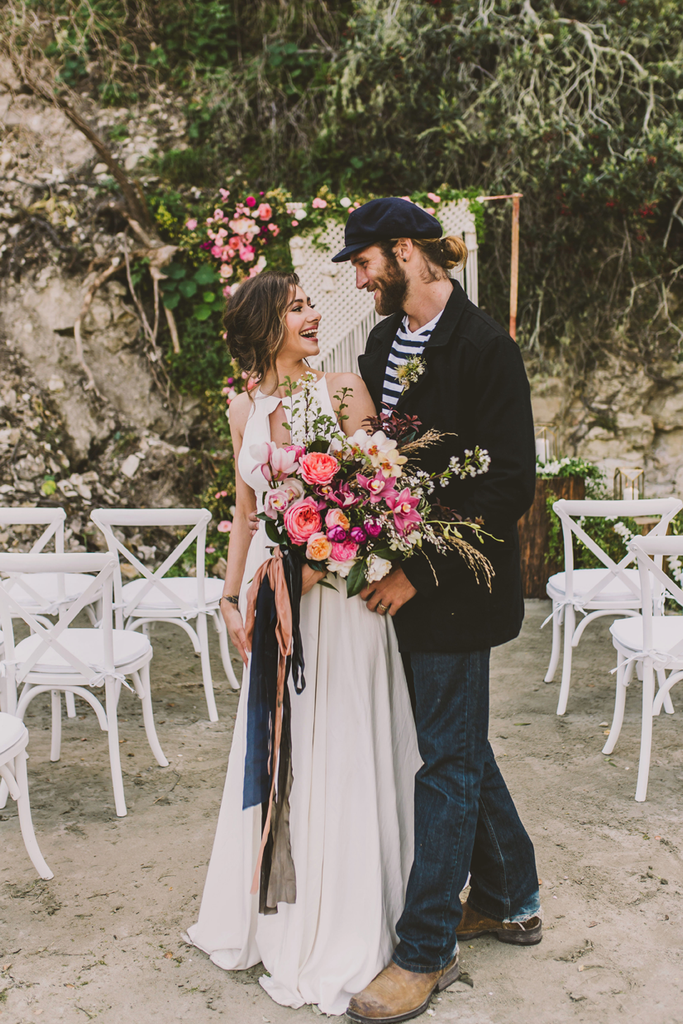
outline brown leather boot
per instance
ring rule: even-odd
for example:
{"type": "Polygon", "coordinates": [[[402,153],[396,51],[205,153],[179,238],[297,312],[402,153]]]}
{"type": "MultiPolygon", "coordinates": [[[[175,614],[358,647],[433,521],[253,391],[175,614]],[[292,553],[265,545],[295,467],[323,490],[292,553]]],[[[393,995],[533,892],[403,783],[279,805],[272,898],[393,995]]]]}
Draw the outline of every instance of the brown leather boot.
{"type": "Polygon", "coordinates": [[[524,946],[538,944],[542,939],[542,922],[540,917],[533,917],[524,922],[501,922],[485,917],[474,910],[466,902],[463,907],[463,917],[457,929],[457,937],[459,941],[463,941],[489,934],[493,934],[502,942],[524,946]]]}
{"type": "Polygon", "coordinates": [[[424,974],[405,970],[392,961],[363,991],[352,998],[346,1012],[348,1017],[363,1024],[394,1024],[414,1018],[426,1010],[433,994],[446,988],[458,978],[460,972],[457,952],[452,961],[440,971],[424,974]]]}

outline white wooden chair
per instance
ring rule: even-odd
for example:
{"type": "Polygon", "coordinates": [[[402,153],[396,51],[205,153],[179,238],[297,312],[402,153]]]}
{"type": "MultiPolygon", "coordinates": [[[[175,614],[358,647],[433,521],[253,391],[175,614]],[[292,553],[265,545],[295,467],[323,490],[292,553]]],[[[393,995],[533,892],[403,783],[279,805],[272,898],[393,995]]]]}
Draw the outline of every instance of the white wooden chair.
{"type": "MultiPolygon", "coordinates": [[[[113,628],[112,588],[118,561],[109,554],[70,553],[66,554],[0,554],[0,572],[37,574],[44,573],[98,573],[89,577],[91,585],[61,615],[58,622],[45,624],[19,604],[13,594],[0,588],[0,620],[5,640],[5,652],[2,667],[7,702],[21,721],[30,702],[39,694],[50,692],[52,696],[52,736],[50,760],[59,761],[61,741],[61,692],[78,695],[92,707],[102,730],[108,732],[109,752],[117,816],[126,816],[118,733],[117,708],[122,685],[129,686],[125,677],[132,677],[135,692],[142,702],[143,720],[149,745],[159,765],[166,767],[168,762],[160,746],[155,729],[149,679],[149,666],[153,653],[149,638],[143,634],[113,628]],[[101,600],[102,614],[99,628],[77,628],[70,625],[86,604],[101,600]],[[33,632],[15,645],[13,621],[22,618],[33,632]],[[93,693],[95,687],[104,687],[104,705],[93,693]]],[[[0,807],[7,797],[0,785],[0,807]]]]}
{"type": "Polygon", "coordinates": [[[642,606],[638,572],[632,565],[636,556],[630,551],[617,563],[584,531],[579,520],[583,517],[618,518],[639,516],[660,517],[650,536],[665,535],[671,519],[683,506],[683,502],[675,498],[627,501],[607,500],[590,500],[574,501],[561,499],[552,505],[562,524],[565,562],[565,570],[550,577],[546,589],[553,604],[552,613],[553,631],[551,656],[544,682],[552,683],[560,658],[562,626],[564,622],[564,641],[562,675],[557,711],[562,716],[566,711],[571,679],[572,653],[589,623],[602,616],[636,616],[642,606]],[[573,540],[576,536],[602,563],[604,568],[574,569],[573,540]],[[576,626],[576,612],[585,616],[576,626]]]}
{"type": "MultiPolygon", "coordinates": [[[[46,624],[50,625],[46,617],[57,615],[71,602],[79,597],[91,583],[91,577],[83,574],[44,573],[40,574],[22,574],[3,581],[0,585],[12,592],[17,602],[46,624]]],[[[64,553],[64,526],[66,515],[64,508],[36,508],[2,507],[0,511],[0,526],[10,527],[32,525],[46,527],[30,549],[31,554],[42,553],[51,541],[56,553],[64,553]]],[[[65,696],[68,717],[74,718],[76,713],[73,695],[68,692],[65,696]]],[[[85,610],[92,623],[96,622],[99,616],[96,607],[88,605],[85,610]]]]}
{"type": "MultiPolygon", "coordinates": [[[[3,581],[2,586],[12,591],[17,602],[37,616],[50,616],[58,614],[61,609],[79,597],[91,583],[91,577],[83,574],[56,574],[22,575],[3,581]]],[[[64,553],[64,526],[66,514],[63,508],[34,508],[2,507],[0,511],[0,525],[9,527],[30,525],[45,526],[44,530],[29,550],[31,554],[42,553],[51,541],[54,545],[55,553],[64,553]]],[[[92,608],[88,607],[86,611],[94,624],[97,617],[92,608]]]]}
{"type": "Polygon", "coordinates": [[[239,689],[239,684],[231,664],[227,631],[220,609],[223,581],[205,576],[205,554],[206,530],[212,514],[205,509],[97,509],[92,511],[91,518],[104,534],[111,553],[122,557],[134,567],[141,577],[123,585],[118,562],[115,577],[115,604],[118,628],[130,630],[144,629],[148,623],[163,621],[176,625],[186,632],[201,660],[203,682],[210,721],[218,721],[214,694],[207,633],[207,616],[211,617],[218,635],[223,668],[233,689],[239,689]],[[154,573],[142,563],[115,535],[114,527],[192,527],[154,573]],[[196,576],[170,576],[166,575],[193,542],[196,542],[196,576]],[[190,624],[194,619],[196,628],[190,624]]]}
{"type": "Polygon", "coordinates": [[[28,781],[26,765],[29,734],[25,725],[16,716],[0,712],[0,777],[10,796],[16,801],[20,828],[26,850],[38,874],[44,879],[51,879],[53,874],[44,859],[38,845],[33,826],[30,806],[28,781]]]}
{"type": "Polygon", "coordinates": [[[615,748],[623,722],[627,689],[632,679],[634,666],[642,666],[642,713],[640,755],[635,800],[641,802],[646,799],[652,746],[653,718],[663,710],[673,714],[670,689],[683,678],[683,615],[661,615],[663,599],[668,593],[683,608],[683,590],[663,572],[662,558],[668,556],[679,557],[683,555],[683,537],[649,536],[635,538],[630,545],[631,553],[637,557],[642,597],[642,614],[614,622],[610,628],[618,656],[615,707],[611,729],[603,750],[603,754],[611,754],[615,748]]]}

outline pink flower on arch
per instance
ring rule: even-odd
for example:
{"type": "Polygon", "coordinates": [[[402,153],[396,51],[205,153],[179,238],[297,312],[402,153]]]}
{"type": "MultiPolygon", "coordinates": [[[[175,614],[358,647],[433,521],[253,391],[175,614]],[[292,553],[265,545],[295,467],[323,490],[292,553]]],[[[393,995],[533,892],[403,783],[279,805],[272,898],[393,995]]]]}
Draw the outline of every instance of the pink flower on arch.
{"type": "Polygon", "coordinates": [[[427,196],[431,201],[435,203],[439,203],[441,201],[441,197],[433,192],[428,192],[427,196]]]}
{"type": "Polygon", "coordinates": [[[271,206],[267,203],[262,203],[258,205],[257,216],[262,220],[269,220],[272,216],[272,210],[271,206]]]}
{"type": "Polygon", "coordinates": [[[192,217],[186,222],[185,226],[187,230],[192,231],[196,229],[198,225],[198,221],[192,217]]]}
{"type": "Polygon", "coordinates": [[[232,521],[223,520],[217,524],[217,530],[222,533],[227,533],[231,532],[232,526],[232,521]]]}
{"type": "Polygon", "coordinates": [[[325,209],[328,205],[327,201],[319,197],[317,197],[312,200],[312,207],[316,209],[325,209]]]}

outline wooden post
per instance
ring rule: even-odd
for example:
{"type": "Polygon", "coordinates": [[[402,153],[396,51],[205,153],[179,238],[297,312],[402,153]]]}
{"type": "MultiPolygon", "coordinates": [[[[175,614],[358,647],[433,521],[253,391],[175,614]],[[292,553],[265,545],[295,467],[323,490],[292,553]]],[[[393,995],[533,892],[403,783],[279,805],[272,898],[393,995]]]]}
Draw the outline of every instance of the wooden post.
{"type": "Polygon", "coordinates": [[[537,479],[534,503],[518,523],[522,577],[525,598],[546,598],[546,584],[549,576],[563,570],[563,559],[558,562],[547,562],[550,520],[547,508],[547,498],[551,495],[554,499],[563,498],[582,501],[585,497],[585,482],[582,477],[575,476],[565,478],[537,479]]]}
{"type": "Polygon", "coordinates": [[[516,340],[518,296],[519,252],[519,230],[520,200],[521,194],[515,193],[512,197],[513,208],[512,215],[511,248],[510,308],[509,313],[509,332],[512,339],[516,340]]]}

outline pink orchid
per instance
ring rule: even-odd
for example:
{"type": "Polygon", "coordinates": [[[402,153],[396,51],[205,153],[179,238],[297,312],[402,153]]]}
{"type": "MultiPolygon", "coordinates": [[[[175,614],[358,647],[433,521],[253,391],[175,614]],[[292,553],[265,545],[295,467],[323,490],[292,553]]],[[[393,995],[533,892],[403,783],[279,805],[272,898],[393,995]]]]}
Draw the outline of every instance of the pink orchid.
{"type": "Polygon", "coordinates": [[[370,492],[370,501],[375,504],[385,498],[388,504],[389,496],[395,495],[395,483],[393,477],[386,478],[380,470],[372,479],[361,474],[357,474],[357,480],[362,487],[370,492]]]}
{"type": "Polygon", "coordinates": [[[287,477],[298,468],[298,464],[295,452],[290,449],[281,448],[277,448],[271,453],[269,461],[272,468],[275,479],[283,479],[287,477]]]}
{"type": "Polygon", "coordinates": [[[271,480],[272,474],[270,464],[270,460],[273,454],[277,449],[275,442],[268,441],[258,445],[252,445],[248,452],[260,468],[264,476],[267,480],[271,480]]]}
{"type": "Polygon", "coordinates": [[[386,503],[393,512],[396,527],[399,533],[403,534],[408,531],[409,527],[422,521],[422,517],[416,509],[420,499],[413,496],[408,488],[404,488],[401,492],[386,494],[386,503]]]}

